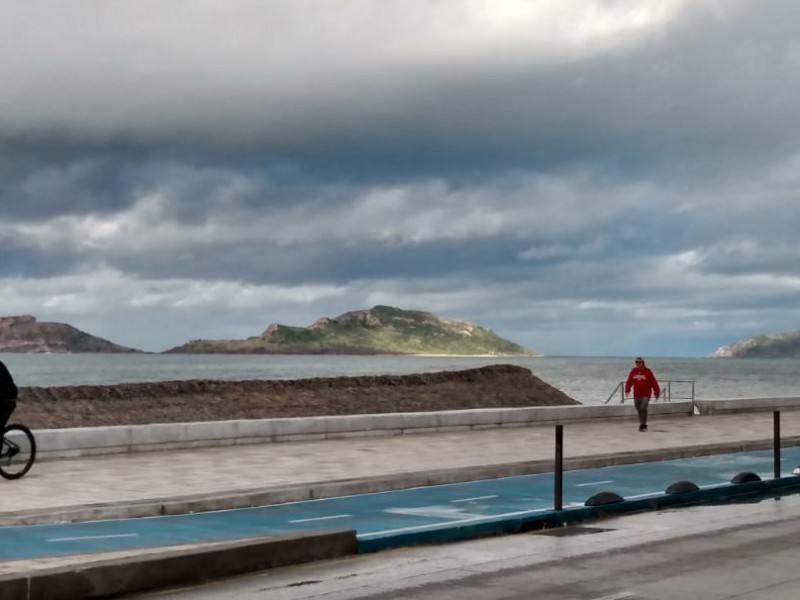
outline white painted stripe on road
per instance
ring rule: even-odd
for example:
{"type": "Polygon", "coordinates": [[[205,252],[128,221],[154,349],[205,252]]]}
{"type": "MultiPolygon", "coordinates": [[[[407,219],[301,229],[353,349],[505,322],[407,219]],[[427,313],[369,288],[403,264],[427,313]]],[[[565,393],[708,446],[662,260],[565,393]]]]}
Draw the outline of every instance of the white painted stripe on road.
{"type": "Polygon", "coordinates": [[[575,484],[574,487],[583,487],[601,485],[609,484],[615,482],[612,480],[604,480],[606,481],[601,481],[585,483],[581,484],[575,484]]]}
{"type": "Polygon", "coordinates": [[[481,500],[496,498],[499,496],[497,495],[487,495],[485,496],[459,499],[451,500],[452,503],[467,502],[481,500]]]}
{"type": "Polygon", "coordinates": [[[529,515],[553,511],[552,507],[547,508],[512,512],[479,517],[462,519],[463,520],[436,523],[423,526],[412,526],[361,534],[357,534],[357,538],[365,540],[390,534],[403,533],[415,531],[425,531],[463,524],[472,523],[490,522],[499,518],[511,517],[521,515],[529,515]]]}
{"type": "Polygon", "coordinates": [[[59,542],[82,541],[89,540],[110,539],[123,538],[138,537],[139,534],[135,533],[130,533],[128,534],[118,534],[108,535],[88,536],[72,537],[60,538],[53,538],[46,540],[49,542],[59,542]]]}
{"type": "Polygon", "coordinates": [[[630,598],[634,598],[635,594],[633,592],[623,591],[621,592],[596,598],[593,600],[624,600],[630,598]]]}
{"type": "Polygon", "coordinates": [[[299,523],[317,521],[336,519],[351,517],[353,515],[345,514],[340,515],[335,515],[322,517],[291,520],[287,522],[291,523],[299,523]]]}
{"type": "Polygon", "coordinates": [[[481,518],[486,515],[472,514],[459,507],[452,507],[448,505],[430,505],[432,506],[412,507],[404,507],[388,508],[383,511],[390,514],[397,514],[430,518],[449,518],[459,520],[466,518],[481,518]]]}

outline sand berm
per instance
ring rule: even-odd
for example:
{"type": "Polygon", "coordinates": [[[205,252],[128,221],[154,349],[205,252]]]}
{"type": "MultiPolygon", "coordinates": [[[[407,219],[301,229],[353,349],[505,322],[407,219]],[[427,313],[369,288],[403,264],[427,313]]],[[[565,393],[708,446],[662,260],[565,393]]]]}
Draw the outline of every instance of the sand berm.
{"type": "Polygon", "coordinates": [[[250,419],[402,412],[417,412],[483,408],[571,405],[580,403],[536,376],[528,369],[512,365],[499,364],[474,369],[417,374],[318,378],[291,380],[256,380],[236,381],[203,379],[106,385],[45,387],[21,387],[18,407],[12,419],[37,429],[250,419]]]}

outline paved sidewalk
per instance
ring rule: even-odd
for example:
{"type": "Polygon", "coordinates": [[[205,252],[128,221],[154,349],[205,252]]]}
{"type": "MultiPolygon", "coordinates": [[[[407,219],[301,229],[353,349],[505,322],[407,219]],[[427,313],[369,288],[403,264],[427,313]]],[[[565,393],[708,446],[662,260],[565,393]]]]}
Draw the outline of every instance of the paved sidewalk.
{"type": "MultiPolygon", "coordinates": [[[[265,503],[449,481],[552,470],[555,443],[554,424],[443,433],[366,437],[111,455],[38,462],[22,480],[0,482],[0,525],[121,516],[181,512],[182,506],[164,509],[164,502],[189,498],[197,503],[185,510],[201,510],[232,507],[231,502],[248,503],[248,494],[265,503]],[[205,497],[216,499],[206,506],[199,502],[205,497]],[[368,481],[366,488],[355,484],[368,481]]],[[[762,447],[772,447],[773,413],[761,412],[653,418],[648,432],[639,433],[635,422],[626,420],[592,420],[564,424],[564,455],[568,468],[671,458],[701,453],[695,446],[712,446],[713,453],[753,448],[752,442],[763,442],[762,447]]],[[[781,430],[785,445],[800,443],[800,411],[781,412],[781,430]]]]}

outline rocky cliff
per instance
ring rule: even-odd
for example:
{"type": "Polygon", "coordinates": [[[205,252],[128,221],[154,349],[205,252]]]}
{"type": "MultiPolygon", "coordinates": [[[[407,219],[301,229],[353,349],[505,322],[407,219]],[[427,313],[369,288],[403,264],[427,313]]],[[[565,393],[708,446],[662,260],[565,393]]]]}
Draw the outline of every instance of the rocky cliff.
{"type": "Polygon", "coordinates": [[[138,350],[118,345],[104,339],[89,334],[67,324],[52,322],[39,322],[31,314],[21,316],[0,317],[0,352],[37,353],[127,353],[140,352],[138,350]]]}

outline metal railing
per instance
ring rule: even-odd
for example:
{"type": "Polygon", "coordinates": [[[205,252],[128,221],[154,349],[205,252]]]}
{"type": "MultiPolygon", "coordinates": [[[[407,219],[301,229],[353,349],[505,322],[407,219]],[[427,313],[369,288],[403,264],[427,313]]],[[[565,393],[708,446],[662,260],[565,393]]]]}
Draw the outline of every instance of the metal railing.
{"type": "MultiPolygon", "coordinates": [[[[693,408],[695,403],[695,384],[694,380],[668,380],[659,382],[661,389],[660,401],[669,402],[673,400],[690,400],[693,408]]],[[[608,404],[615,396],[619,396],[621,404],[625,402],[625,397],[624,390],[626,381],[622,381],[616,387],[604,403],[608,404]]]]}
{"type": "MultiPolygon", "coordinates": [[[[555,427],[554,491],[554,511],[563,511],[564,433],[564,426],[558,423],[555,427]]],[[[781,451],[782,445],[781,432],[780,411],[773,410],[773,474],[774,480],[770,483],[776,487],[775,481],[782,478],[781,464],[781,451]]],[[[707,503],[709,499],[694,483],[688,480],[680,480],[675,482],[665,490],[663,498],[676,497],[677,492],[670,491],[681,484],[691,484],[687,489],[689,495],[697,499],[697,503],[707,503]],[[695,490],[704,496],[692,494],[695,490]]],[[[735,475],[729,482],[735,486],[743,485],[747,486],[762,479],[754,472],[744,471],[735,475]]],[[[600,496],[616,496],[610,502],[625,502],[625,499],[614,492],[602,491],[587,499],[584,506],[600,506],[609,502],[601,500],[600,496]]],[[[721,486],[709,486],[721,492],[719,498],[727,502],[735,502],[738,494],[727,491],[721,486]]],[[[656,498],[647,499],[650,509],[659,509],[667,504],[656,498]]],[[[694,381],[673,381],[677,383],[691,383],[692,395],[694,392],[694,381]]],[[[753,492],[749,490],[746,493],[748,497],[752,497],[753,492]]],[[[795,476],[800,466],[791,471],[795,476]]],[[[560,526],[568,525],[566,521],[561,521],[560,526]]],[[[686,506],[685,500],[681,500],[681,505],[686,506]]],[[[615,509],[614,513],[618,516],[619,512],[615,509]]],[[[668,382],[664,382],[669,390],[668,382]]],[[[624,381],[620,385],[624,387],[624,381]]],[[[611,466],[610,462],[605,466],[611,466]]],[[[610,397],[614,396],[617,390],[610,397]]]]}

